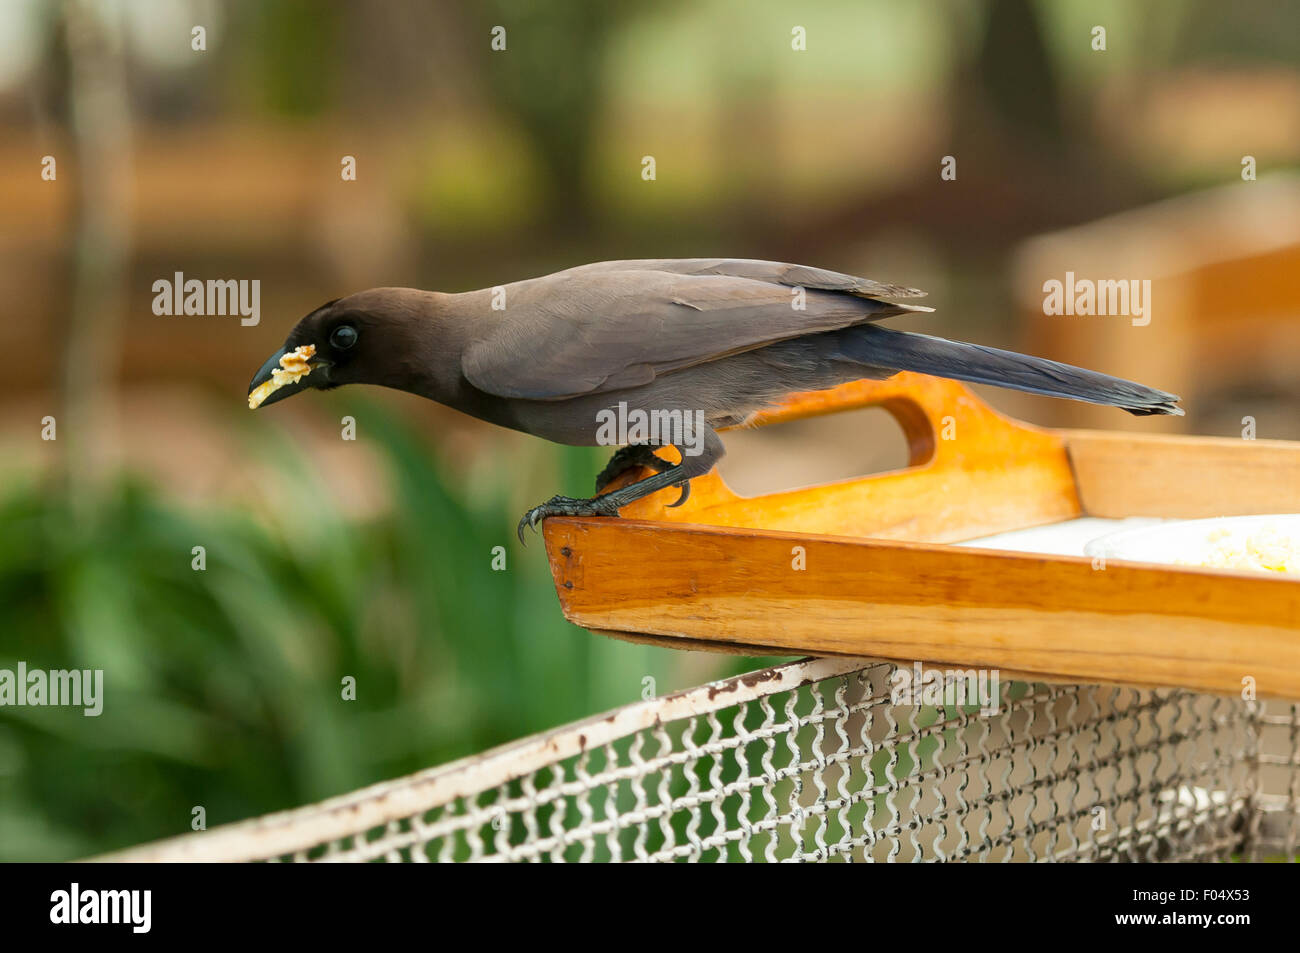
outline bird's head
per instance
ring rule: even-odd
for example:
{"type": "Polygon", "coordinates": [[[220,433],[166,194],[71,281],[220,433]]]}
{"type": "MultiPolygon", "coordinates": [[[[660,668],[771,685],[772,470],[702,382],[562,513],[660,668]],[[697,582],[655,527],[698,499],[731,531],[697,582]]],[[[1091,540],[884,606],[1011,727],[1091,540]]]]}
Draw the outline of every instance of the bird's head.
{"type": "Polygon", "coordinates": [[[288,336],[282,348],[270,356],[254,376],[249,387],[249,408],[267,405],[309,388],[324,390],[351,383],[369,383],[402,388],[406,370],[418,365],[420,345],[419,327],[429,321],[428,293],[407,289],[382,288],[363,292],[324,304],[301,319],[288,336]]]}

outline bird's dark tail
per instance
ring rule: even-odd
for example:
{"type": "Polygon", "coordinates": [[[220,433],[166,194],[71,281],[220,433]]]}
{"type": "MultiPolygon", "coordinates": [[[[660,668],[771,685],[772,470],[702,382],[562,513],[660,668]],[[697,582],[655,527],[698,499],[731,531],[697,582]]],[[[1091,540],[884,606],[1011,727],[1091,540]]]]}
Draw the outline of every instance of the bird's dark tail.
{"type": "Polygon", "coordinates": [[[1138,383],[1062,363],[1005,350],[871,325],[859,325],[836,332],[836,357],[875,367],[917,372],[956,380],[991,385],[1025,392],[1118,407],[1136,415],[1183,415],[1176,396],[1138,383]]]}

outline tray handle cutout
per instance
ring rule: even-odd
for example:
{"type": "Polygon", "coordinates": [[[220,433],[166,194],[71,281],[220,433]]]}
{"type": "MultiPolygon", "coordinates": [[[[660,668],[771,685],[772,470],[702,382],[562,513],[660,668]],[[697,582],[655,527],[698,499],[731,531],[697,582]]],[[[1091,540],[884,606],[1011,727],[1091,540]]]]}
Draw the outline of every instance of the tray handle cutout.
{"type": "MultiPolygon", "coordinates": [[[[1081,512],[1064,440],[1057,435],[1001,416],[961,383],[904,372],[884,381],[856,381],[831,390],[794,395],[781,405],[758,415],[752,423],[758,426],[866,407],[883,407],[899,422],[909,445],[909,467],[901,470],[753,497],[738,496],[715,471],[693,481],[690,501],[678,508],[668,508],[679,494],[672,488],[623,508],[622,517],[827,534],[947,542],[1073,518],[1081,512]]],[[[645,476],[644,470],[625,475],[618,485],[645,476]]],[[[665,459],[677,460],[676,450],[661,451],[665,459]]]]}

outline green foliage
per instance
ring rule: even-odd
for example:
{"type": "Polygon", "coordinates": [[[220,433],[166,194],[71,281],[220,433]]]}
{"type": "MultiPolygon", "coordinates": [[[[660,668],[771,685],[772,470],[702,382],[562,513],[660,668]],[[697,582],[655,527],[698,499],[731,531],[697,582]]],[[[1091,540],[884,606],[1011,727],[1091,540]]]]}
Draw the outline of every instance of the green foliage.
{"type": "Polygon", "coordinates": [[[265,107],[283,117],[315,117],[327,111],[333,102],[339,81],[338,59],[343,50],[341,9],[331,4],[322,4],[304,0],[263,0],[245,10],[248,21],[237,28],[249,51],[247,64],[257,77],[256,92],[265,107]]]}
{"type": "MultiPolygon", "coordinates": [[[[421,441],[376,405],[355,403],[369,439],[382,448],[394,506],[387,515],[358,524],[342,517],[285,435],[260,425],[250,433],[250,455],[280,462],[295,490],[294,501],[263,516],[233,509],[186,511],[141,482],[124,478],[83,515],[54,490],[28,486],[12,489],[0,504],[0,668],[103,669],[105,702],[98,718],[68,707],[0,707],[0,860],[74,858],[188,831],[193,807],[203,806],[209,826],[306,803],[458,757],[639,698],[646,675],[669,691],[675,653],[598,638],[562,620],[539,538],[522,551],[513,538],[516,513],[505,497],[509,479],[468,501],[421,441]],[[492,571],[492,549],[507,547],[508,569],[492,571]],[[191,569],[193,546],[206,549],[206,571],[191,569]],[[356,678],[356,701],[342,700],[342,679],[356,678]]],[[[562,451],[563,486],[589,486],[598,460],[587,451],[562,451]]]]}

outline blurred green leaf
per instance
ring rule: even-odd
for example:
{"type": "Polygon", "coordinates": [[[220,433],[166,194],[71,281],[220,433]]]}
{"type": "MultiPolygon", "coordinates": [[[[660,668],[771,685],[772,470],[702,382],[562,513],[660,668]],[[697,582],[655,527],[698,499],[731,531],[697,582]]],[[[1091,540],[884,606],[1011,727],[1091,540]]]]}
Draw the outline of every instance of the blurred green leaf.
{"type": "MultiPolygon", "coordinates": [[[[338,515],[310,462],[279,429],[259,424],[248,431],[249,453],[272,462],[294,489],[293,501],[262,518],[231,508],[184,509],[128,475],[101,496],[90,519],[78,521],[56,489],[18,482],[0,502],[0,604],[4,622],[0,668],[104,669],[104,711],[86,718],[78,708],[0,708],[0,860],[61,860],[188,832],[193,807],[204,806],[209,826],[296,806],[466,755],[640,698],[643,678],[653,677],[660,692],[679,688],[678,653],[598,638],[562,620],[539,539],[524,551],[513,538],[517,504],[511,500],[510,460],[486,461],[471,493],[447,472],[425,441],[378,404],[353,401],[383,459],[393,504],[387,515],[355,524],[338,515]],[[207,571],[190,568],[195,544],[206,547],[207,571]],[[490,568],[494,546],[507,549],[507,571],[490,568]],[[341,700],[343,677],[356,678],[356,701],[341,700]]],[[[565,489],[586,489],[603,461],[596,451],[564,448],[551,458],[565,489]]],[[[720,657],[718,673],[744,664],[720,657]]]]}

